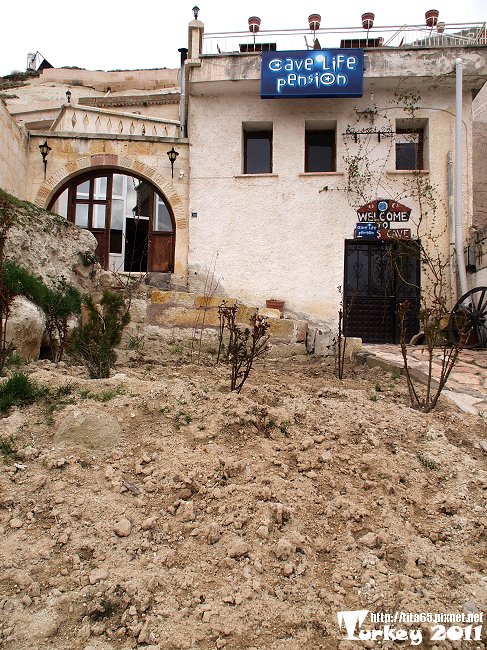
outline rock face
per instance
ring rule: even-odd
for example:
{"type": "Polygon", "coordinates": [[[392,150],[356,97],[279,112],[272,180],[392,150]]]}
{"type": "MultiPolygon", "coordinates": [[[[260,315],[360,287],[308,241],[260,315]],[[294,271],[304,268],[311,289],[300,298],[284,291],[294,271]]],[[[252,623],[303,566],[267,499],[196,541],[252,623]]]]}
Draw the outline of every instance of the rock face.
{"type": "Polygon", "coordinates": [[[73,225],[60,216],[33,207],[29,209],[18,208],[18,222],[9,232],[6,244],[6,257],[15,260],[33,273],[40,276],[49,285],[62,275],[67,281],[82,291],[86,291],[92,287],[92,280],[90,276],[92,267],[89,261],[94,254],[96,247],[96,240],[90,232],[73,225]]]}
{"type": "Polygon", "coordinates": [[[120,426],[116,419],[105,413],[82,409],[75,409],[70,412],[63,414],[63,418],[56,431],[54,437],[56,443],[72,444],[90,449],[100,449],[113,447],[120,443],[123,434],[120,426]]]}
{"type": "MultiPolygon", "coordinates": [[[[91,263],[96,247],[96,240],[89,231],[78,228],[61,217],[35,207],[27,204],[15,206],[16,223],[8,232],[5,248],[6,259],[12,259],[35,275],[40,276],[47,285],[52,287],[56,281],[63,277],[82,292],[91,292],[93,288],[93,267],[91,263]]],[[[42,311],[35,305],[23,297],[16,297],[7,328],[7,342],[11,342],[15,347],[17,354],[28,362],[39,357],[46,320],[42,311]]]]}
{"type": "Polygon", "coordinates": [[[22,296],[18,296],[14,301],[11,314],[7,326],[7,341],[13,344],[18,355],[27,361],[38,359],[46,322],[45,315],[38,307],[22,296]]]}

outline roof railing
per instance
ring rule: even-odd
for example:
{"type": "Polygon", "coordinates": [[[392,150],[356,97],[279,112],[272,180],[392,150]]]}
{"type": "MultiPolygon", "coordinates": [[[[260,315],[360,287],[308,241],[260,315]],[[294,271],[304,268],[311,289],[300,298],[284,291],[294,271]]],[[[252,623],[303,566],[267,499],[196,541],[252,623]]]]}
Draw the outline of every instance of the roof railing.
{"type": "Polygon", "coordinates": [[[450,24],[440,23],[431,28],[424,25],[380,26],[365,30],[361,27],[334,27],[318,29],[314,33],[307,29],[261,30],[257,33],[243,32],[204,33],[203,38],[203,55],[258,52],[265,50],[297,50],[351,47],[376,48],[380,47],[395,48],[429,48],[487,46],[487,31],[485,21],[476,23],[454,23],[450,24]]]}

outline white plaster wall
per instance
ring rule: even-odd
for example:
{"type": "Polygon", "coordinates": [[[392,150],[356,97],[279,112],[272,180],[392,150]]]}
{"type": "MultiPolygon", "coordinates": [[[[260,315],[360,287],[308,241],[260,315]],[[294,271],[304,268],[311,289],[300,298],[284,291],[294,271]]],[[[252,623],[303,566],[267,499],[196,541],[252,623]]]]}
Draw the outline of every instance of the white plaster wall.
{"type": "Polygon", "coordinates": [[[23,199],[27,198],[24,190],[26,174],[28,140],[27,135],[17,125],[8,111],[3,101],[4,100],[0,100],[0,187],[13,195],[23,199]]]}
{"type": "MultiPolygon", "coordinates": [[[[356,122],[355,107],[371,107],[370,86],[362,99],[260,100],[258,83],[246,81],[241,93],[238,82],[207,86],[214,94],[205,91],[205,83],[200,83],[190,99],[190,209],[199,215],[190,219],[189,272],[190,288],[200,288],[217,254],[215,274],[221,282],[221,290],[250,304],[262,305],[268,297],[286,300],[286,310],[332,325],[336,321],[339,302],[338,286],[343,284],[344,239],[352,238],[357,218],[344,190],[347,180],[343,158],[347,153],[342,134],[348,125],[356,122]],[[335,120],[337,124],[337,175],[304,175],[305,120],[335,120]],[[273,176],[242,176],[242,124],[245,120],[273,122],[273,176]],[[319,193],[325,185],[330,189],[319,193]]],[[[421,90],[420,110],[416,116],[429,119],[429,174],[424,175],[435,187],[439,205],[437,218],[428,217],[422,225],[420,234],[423,240],[434,237],[443,255],[448,259],[449,237],[447,225],[447,152],[454,149],[454,92],[436,88],[429,93],[425,85],[421,90]]],[[[387,160],[392,142],[385,140],[380,145],[371,143],[371,157],[385,161],[385,172],[381,177],[381,185],[365,189],[371,198],[396,197],[404,183],[410,183],[414,175],[394,173],[394,150],[387,160]]],[[[404,111],[394,106],[393,94],[398,88],[397,78],[391,88],[374,88],[374,103],[392,119],[405,117],[404,111]]],[[[465,146],[465,226],[471,222],[471,171],[470,146],[465,146]]],[[[470,137],[468,96],[465,101],[465,134],[470,137]]],[[[413,209],[413,217],[419,213],[413,199],[403,201],[413,209]]],[[[355,150],[352,141],[347,140],[351,152],[355,150]]]]}

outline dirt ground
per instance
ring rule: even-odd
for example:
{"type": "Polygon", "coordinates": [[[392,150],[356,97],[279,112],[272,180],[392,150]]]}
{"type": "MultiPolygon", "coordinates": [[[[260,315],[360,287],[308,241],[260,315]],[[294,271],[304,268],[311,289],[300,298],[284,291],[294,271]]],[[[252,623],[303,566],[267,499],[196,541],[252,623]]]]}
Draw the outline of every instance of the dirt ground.
{"type": "MultiPolygon", "coordinates": [[[[152,339],[136,350],[122,350],[112,379],[89,380],[83,367],[39,361],[26,367],[27,373],[55,396],[13,411],[0,421],[3,457],[0,476],[0,648],[10,650],[198,649],[277,650],[396,647],[395,641],[347,641],[337,622],[337,611],[468,613],[487,612],[487,510],[486,423],[481,417],[466,415],[444,401],[434,413],[424,415],[409,408],[404,380],[390,373],[355,365],[341,383],[333,374],[333,361],[309,356],[259,361],[240,395],[229,393],[229,370],[202,357],[200,365],[189,362],[184,344],[152,339]]],[[[431,625],[423,624],[422,648],[486,648],[487,623],[481,641],[429,641],[431,625]]]]}

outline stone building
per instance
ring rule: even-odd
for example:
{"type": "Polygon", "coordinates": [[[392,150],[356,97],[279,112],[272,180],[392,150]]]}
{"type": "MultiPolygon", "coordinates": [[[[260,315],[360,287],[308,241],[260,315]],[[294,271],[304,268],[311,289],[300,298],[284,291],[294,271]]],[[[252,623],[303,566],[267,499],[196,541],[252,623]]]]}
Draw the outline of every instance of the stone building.
{"type": "Polygon", "coordinates": [[[177,70],[164,69],[147,71],[105,72],[52,68],[43,70],[38,78],[5,93],[5,99],[0,101],[2,156],[0,160],[0,185],[12,194],[63,215],[81,227],[90,229],[98,241],[97,254],[104,267],[119,271],[172,273],[178,285],[186,285],[188,233],[188,140],[183,135],[179,119],[180,96],[177,70]],[[168,152],[174,149],[178,155],[172,168],[168,152]],[[44,165],[40,148],[45,142],[48,147],[44,165]]]}
{"type": "MultiPolygon", "coordinates": [[[[320,30],[316,22],[306,31],[259,32],[256,18],[247,33],[205,35],[203,23],[195,19],[189,26],[188,53],[183,52],[181,69],[102,73],[79,70],[47,69],[27,86],[16,88],[0,102],[0,186],[16,195],[59,212],[95,234],[102,263],[113,270],[172,273],[175,283],[197,292],[210,280],[220,293],[259,307],[269,299],[284,300],[286,313],[335,329],[342,289],[350,334],[368,341],[394,341],[398,337],[397,307],[405,298],[410,302],[410,330],[415,331],[420,288],[424,290],[429,282],[411,243],[418,239],[447,262],[454,252],[451,207],[455,112],[455,60],[463,59],[463,223],[466,234],[473,223],[473,193],[472,100],[487,80],[487,50],[484,25],[443,25],[343,30],[320,30]],[[389,254],[400,242],[411,244],[400,266],[388,267],[389,254]],[[44,168],[38,147],[46,142],[50,148],[44,168]],[[173,149],[178,155],[172,167],[168,154],[173,149]]],[[[447,279],[455,293],[457,281],[453,265],[447,279]]]]}
{"type": "MultiPolygon", "coordinates": [[[[410,255],[401,271],[387,269],[388,252],[404,238],[417,239],[447,262],[453,251],[454,234],[450,222],[452,157],[455,147],[455,60],[463,59],[463,221],[466,234],[472,223],[472,99],[487,80],[485,27],[411,28],[362,34],[318,33],[321,49],[299,52],[297,45],[282,43],[296,35],[264,33],[254,44],[252,35],[204,35],[202,24],[192,26],[202,33],[202,54],[189,63],[189,118],[191,146],[190,208],[199,215],[191,221],[189,267],[203,277],[217,254],[217,271],[226,292],[260,304],[268,298],[285,299],[288,312],[331,325],[335,324],[340,303],[339,287],[343,288],[349,333],[369,341],[392,341],[398,338],[397,307],[404,298],[410,303],[411,333],[417,326],[419,286],[426,290],[428,278],[416,255],[410,255]],[[354,66],[357,46],[364,52],[363,87],[350,96],[348,85],[340,85],[340,74],[354,66]],[[379,221],[379,239],[373,223],[379,221]]],[[[454,268],[449,276],[447,263],[447,280],[456,289],[454,268]]],[[[196,276],[189,274],[190,287],[196,276]]]]}

